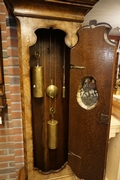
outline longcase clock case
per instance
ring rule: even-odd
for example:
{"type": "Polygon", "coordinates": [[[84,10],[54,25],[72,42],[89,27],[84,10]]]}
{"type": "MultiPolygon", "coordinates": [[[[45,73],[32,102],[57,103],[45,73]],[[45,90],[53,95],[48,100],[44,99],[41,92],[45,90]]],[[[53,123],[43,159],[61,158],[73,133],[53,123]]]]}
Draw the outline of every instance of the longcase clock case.
{"type": "Polygon", "coordinates": [[[82,23],[85,15],[93,6],[97,1],[88,0],[83,2],[81,1],[40,1],[36,0],[33,2],[27,1],[5,0],[6,5],[9,10],[16,17],[17,21],[18,40],[21,88],[22,114],[24,142],[24,154],[25,160],[24,171],[25,175],[22,179],[32,180],[56,178],[58,171],[63,177],[65,173],[64,169],[69,166],[72,171],[78,179],[91,180],[103,180],[105,175],[106,161],[111,112],[111,106],[113,90],[113,82],[114,78],[116,49],[115,44],[109,40],[108,35],[111,28],[110,25],[103,23],[97,24],[92,21],[87,27],[82,27],[82,23]]]}

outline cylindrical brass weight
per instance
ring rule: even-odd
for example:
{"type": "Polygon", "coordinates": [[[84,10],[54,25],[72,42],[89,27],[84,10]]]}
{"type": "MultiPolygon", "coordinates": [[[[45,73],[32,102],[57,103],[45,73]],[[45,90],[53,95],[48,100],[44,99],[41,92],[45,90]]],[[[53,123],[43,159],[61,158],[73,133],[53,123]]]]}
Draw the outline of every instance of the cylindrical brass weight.
{"type": "Polygon", "coordinates": [[[33,92],[33,96],[37,98],[39,98],[43,97],[43,66],[35,66],[33,67],[32,68],[32,78],[33,92]]]}
{"type": "Polygon", "coordinates": [[[53,150],[57,148],[58,143],[57,136],[57,127],[58,121],[54,120],[49,120],[48,123],[48,148],[53,150]]]}

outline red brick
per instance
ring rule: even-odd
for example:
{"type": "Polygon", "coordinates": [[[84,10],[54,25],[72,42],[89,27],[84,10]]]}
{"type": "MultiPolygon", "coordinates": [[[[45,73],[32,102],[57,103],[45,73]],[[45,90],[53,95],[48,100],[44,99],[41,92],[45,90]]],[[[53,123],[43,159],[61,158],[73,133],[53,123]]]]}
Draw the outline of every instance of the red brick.
{"type": "Polygon", "coordinates": [[[12,118],[15,119],[22,118],[22,113],[20,112],[12,112],[12,118]]]}
{"type": "Polygon", "coordinates": [[[13,47],[18,47],[18,41],[17,37],[13,38],[9,37],[7,40],[7,44],[11,45],[13,47]]]}
{"type": "MultiPolygon", "coordinates": [[[[0,14],[0,22],[5,22],[6,18],[6,14],[0,14]]],[[[1,5],[0,4],[0,6],[1,6],[1,5]]]]}
{"type": "Polygon", "coordinates": [[[4,23],[1,23],[1,31],[6,31],[6,22],[2,22],[4,23]]]}
{"type": "Polygon", "coordinates": [[[10,149],[9,150],[9,154],[14,154],[14,147],[10,149]]]}
{"type": "Polygon", "coordinates": [[[13,93],[15,94],[11,94],[11,101],[14,102],[20,102],[21,100],[21,94],[19,93],[13,93]]]}
{"type": "Polygon", "coordinates": [[[11,167],[15,167],[15,162],[13,161],[14,162],[9,162],[9,166],[11,167]]]}
{"type": "Polygon", "coordinates": [[[5,150],[0,150],[0,155],[7,155],[7,151],[5,150]]]}
{"type": "Polygon", "coordinates": [[[4,75],[9,75],[9,71],[8,67],[4,67],[4,75]]]}
{"type": "Polygon", "coordinates": [[[15,149],[15,156],[17,156],[24,155],[24,150],[22,149],[15,149]]]}
{"type": "Polygon", "coordinates": [[[15,103],[13,104],[12,102],[11,106],[12,110],[19,110],[20,112],[21,108],[21,103],[15,103]]]}
{"type": "Polygon", "coordinates": [[[15,75],[11,76],[10,77],[10,84],[12,85],[16,85],[20,84],[20,77],[18,76],[13,76],[15,75]]]}
{"type": "Polygon", "coordinates": [[[1,173],[0,178],[0,180],[4,180],[8,178],[8,177],[7,173],[6,175],[2,175],[1,173]]]}
{"type": "Polygon", "coordinates": [[[20,143],[15,143],[14,145],[15,149],[19,148],[23,148],[23,142],[18,142],[20,143]]]}
{"type": "Polygon", "coordinates": [[[9,29],[9,26],[6,30],[8,36],[13,37],[17,37],[17,29],[16,28],[12,28],[10,27],[9,29]]]}
{"type": "Polygon", "coordinates": [[[7,101],[7,105],[10,106],[11,104],[11,99],[9,99],[5,100],[7,101]]]}
{"type": "Polygon", "coordinates": [[[0,129],[3,129],[4,128],[4,124],[0,124],[0,129]]]}
{"type": "Polygon", "coordinates": [[[11,114],[11,110],[12,112],[11,107],[8,107],[7,109],[7,113],[10,114],[11,114]]]}
{"type": "Polygon", "coordinates": [[[15,56],[18,56],[18,48],[8,48],[7,50],[8,56],[13,56],[11,57],[15,56]]]}
{"type": "MultiPolygon", "coordinates": [[[[0,142],[6,142],[6,137],[0,137],[0,142]]],[[[1,151],[0,153],[1,155],[1,151]]]]}
{"type": "Polygon", "coordinates": [[[23,141],[23,139],[22,135],[16,135],[12,136],[8,136],[7,138],[9,142],[12,141],[13,141],[16,142],[14,141],[18,142],[23,141]]]}
{"type": "Polygon", "coordinates": [[[18,173],[20,169],[24,166],[24,162],[20,162],[22,163],[16,163],[16,169],[18,169],[18,173]]]}
{"type": "MultiPolygon", "coordinates": [[[[17,173],[15,171],[23,167],[24,161],[23,154],[24,156],[23,145],[23,139],[22,135],[23,131],[22,129],[21,110],[21,103],[20,82],[20,78],[18,54],[18,49],[12,47],[16,47],[18,46],[17,33],[17,29],[13,27],[6,27],[6,17],[7,13],[4,5],[3,3],[1,7],[0,5],[0,11],[5,12],[0,18],[3,21],[1,25],[2,33],[2,40],[3,40],[2,44],[4,51],[4,55],[3,64],[5,68],[4,69],[5,88],[7,105],[8,105],[7,120],[6,118],[5,125],[0,125],[0,135],[4,137],[0,137],[0,148],[4,148],[0,150],[0,154],[2,157],[2,159],[0,159],[0,162],[3,161],[3,163],[0,163],[0,169],[3,168],[3,171],[0,171],[0,173],[6,173],[6,175],[5,176],[1,174],[0,175],[0,180],[5,179],[16,178],[17,173]],[[5,156],[5,152],[10,154],[9,150],[13,150],[10,157],[10,155],[5,156]],[[8,52],[9,57],[7,59],[7,53],[5,52],[8,52]],[[7,168],[8,164],[11,168],[7,168]],[[7,51],[6,50],[9,46],[8,51],[7,51]],[[15,165],[16,169],[11,167],[14,167],[15,165]],[[7,140],[9,142],[4,142],[7,140]]],[[[4,0],[0,0],[1,3],[4,0]]]]}
{"type": "MultiPolygon", "coordinates": [[[[6,135],[6,133],[4,129],[2,129],[4,128],[0,129],[0,137],[2,135],[6,135]]],[[[3,126],[4,127],[2,124],[1,127],[3,126]]]]}
{"type": "Polygon", "coordinates": [[[8,59],[4,60],[6,59],[3,60],[3,65],[4,67],[8,67],[8,59]]]}
{"type": "Polygon", "coordinates": [[[12,130],[13,126],[13,122],[11,121],[6,121],[6,126],[7,128],[11,128],[12,130]]]}
{"type": "MultiPolygon", "coordinates": [[[[1,3],[0,6],[0,12],[1,12],[5,12],[5,5],[1,3]]],[[[1,17],[1,13],[0,14],[1,17]]]]}
{"type": "Polygon", "coordinates": [[[1,34],[2,36],[2,40],[5,40],[6,41],[7,36],[6,32],[2,32],[1,34]]]}
{"type": "Polygon", "coordinates": [[[7,136],[8,143],[9,142],[14,142],[14,138],[12,134],[11,136],[7,136]]]}
{"type": "Polygon", "coordinates": [[[10,68],[9,66],[9,73],[8,71],[9,75],[20,75],[19,68],[20,67],[12,67],[10,68]]]}
{"type": "Polygon", "coordinates": [[[15,66],[19,65],[19,61],[18,57],[9,57],[9,66],[15,66]]]}
{"type": "Polygon", "coordinates": [[[13,132],[11,133],[16,134],[22,134],[23,133],[23,129],[21,127],[19,128],[13,128],[13,132]]]}
{"type": "Polygon", "coordinates": [[[2,41],[2,47],[3,49],[7,49],[7,45],[6,41],[2,41]]]}
{"type": "Polygon", "coordinates": [[[8,60],[6,59],[7,60],[3,60],[3,65],[4,67],[8,67],[8,60]]]}
{"type": "Polygon", "coordinates": [[[14,142],[16,142],[23,141],[23,137],[20,135],[16,135],[18,136],[14,136],[14,142]]]}
{"type": "Polygon", "coordinates": [[[12,143],[8,142],[10,143],[0,143],[0,148],[3,149],[12,148],[14,144],[13,145],[13,141],[12,143]]]}
{"type": "Polygon", "coordinates": [[[10,79],[9,76],[4,76],[5,83],[10,83],[10,79]]]}
{"type": "Polygon", "coordinates": [[[5,6],[5,12],[6,16],[9,16],[8,11],[5,6]]]}
{"type": "Polygon", "coordinates": [[[15,168],[12,167],[12,168],[9,167],[7,168],[0,169],[0,174],[7,174],[15,172],[15,168]]]}
{"type": "Polygon", "coordinates": [[[23,162],[24,162],[24,156],[17,156],[19,157],[15,156],[15,161],[16,163],[23,162]]]}
{"type": "MultiPolygon", "coordinates": [[[[7,108],[8,110],[6,114],[4,114],[4,125],[8,119],[9,122],[11,119],[11,108],[8,106],[7,108]]],[[[8,127],[6,126],[5,126],[6,128],[8,127]]]]}
{"type": "Polygon", "coordinates": [[[22,127],[22,120],[20,119],[18,120],[13,120],[12,125],[13,123],[13,127],[22,127]]]}
{"type": "Polygon", "coordinates": [[[10,92],[8,90],[6,93],[5,91],[6,98],[9,99],[10,99],[10,92]]]}
{"type": "Polygon", "coordinates": [[[14,133],[10,130],[8,129],[7,129],[4,129],[0,130],[0,135],[10,135],[14,133]]]}
{"type": "Polygon", "coordinates": [[[0,163],[0,168],[4,168],[8,167],[8,163],[0,163]]]}
{"type": "Polygon", "coordinates": [[[16,178],[16,171],[15,173],[9,174],[9,177],[12,178],[16,178]]]}
{"type": "Polygon", "coordinates": [[[10,89],[11,93],[16,93],[16,92],[20,93],[20,85],[15,85],[17,86],[13,85],[15,86],[10,86],[10,89]]]}
{"type": "Polygon", "coordinates": [[[0,155],[0,162],[6,162],[13,161],[15,157],[12,155],[10,156],[3,156],[1,157],[0,155]]]}
{"type": "Polygon", "coordinates": [[[5,92],[8,91],[10,91],[10,87],[9,84],[5,84],[5,92]]]}

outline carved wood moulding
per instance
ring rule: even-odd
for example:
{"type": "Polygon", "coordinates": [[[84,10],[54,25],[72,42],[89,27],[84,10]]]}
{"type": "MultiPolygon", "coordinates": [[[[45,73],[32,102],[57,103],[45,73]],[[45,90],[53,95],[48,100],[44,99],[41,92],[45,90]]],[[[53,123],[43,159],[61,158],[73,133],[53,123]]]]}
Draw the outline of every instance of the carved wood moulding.
{"type": "Polygon", "coordinates": [[[53,1],[45,0],[47,1],[42,0],[28,1],[20,0],[22,1],[12,0],[4,0],[4,1],[10,12],[11,12],[16,16],[32,17],[52,19],[67,20],[77,22],[75,21],[83,22],[84,18],[84,15],[90,11],[93,8],[94,4],[98,2],[98,0],[94,0],[80,1],[82,0],[74,1],[76,0],[70,1],[72,0],[65,1],[61,1],[55,0],[57,1],[51,0],[53,1]]]}

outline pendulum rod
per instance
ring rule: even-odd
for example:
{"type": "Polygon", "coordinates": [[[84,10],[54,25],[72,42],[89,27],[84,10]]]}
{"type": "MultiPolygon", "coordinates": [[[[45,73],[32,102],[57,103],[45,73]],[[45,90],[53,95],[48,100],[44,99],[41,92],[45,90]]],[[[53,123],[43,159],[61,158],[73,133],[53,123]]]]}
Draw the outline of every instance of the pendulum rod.
{"type": "Polygon", "coordinates": [[[63,90],[62,97],[65,98],[65,45],[64,43],[64,48],[63,57],[64,55],[63,60],[63,90]]]}
{"type": "Polygon", "coordinates": [[[46,93],[48,96],[49,97],[53,99],[58,95],[58,89],[56,85],[53,84],[56,84],[56,60],[55,58],[55,62],[52,58],[51,60],[52,53],[51,42],[51,32],[50,34],[50,85],[47,87],[46,92],[46,93]],[[53,70],[53,66],[55,71],[55,72],[51,71],[53,70]]]}

